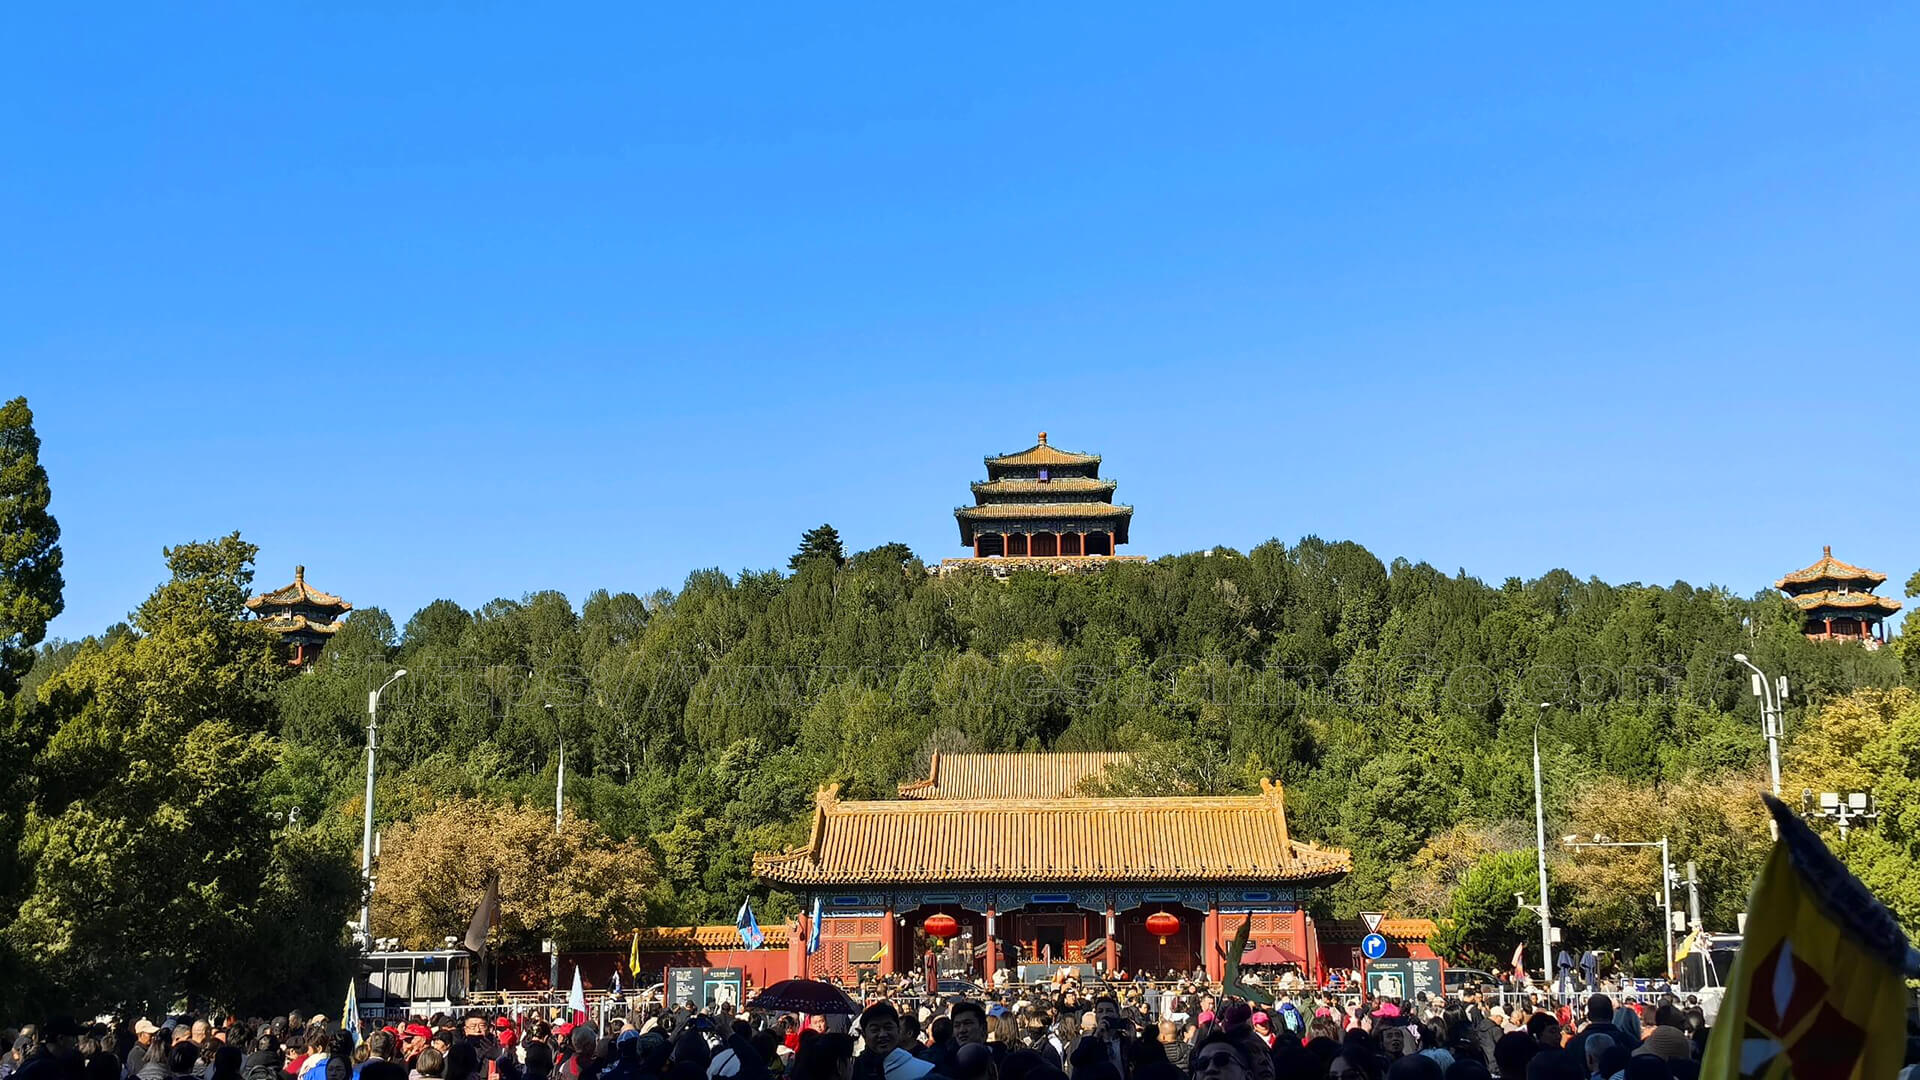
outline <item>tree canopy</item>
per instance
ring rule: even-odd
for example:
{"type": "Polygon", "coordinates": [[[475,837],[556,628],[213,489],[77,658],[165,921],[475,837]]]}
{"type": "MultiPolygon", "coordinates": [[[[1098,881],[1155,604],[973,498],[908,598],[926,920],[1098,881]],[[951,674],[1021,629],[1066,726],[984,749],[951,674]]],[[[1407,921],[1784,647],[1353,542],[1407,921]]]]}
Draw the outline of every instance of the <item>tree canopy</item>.
{"type": "MultiPolygon", "coordinates": [[[[802,841],[817,786],[839,782],[849,798],[889,796],[937,751],[1134,750],[1136,759],[1101,782],[1118,793],[1256,792],[1262,777],[1284,782],[1295,836],[1352,850],[1355,873],[1309,902],[1328,915],[1378,909],[1448,919],[1446,945],[1461,957],[1502,959],[1528,927],[1511,898],[1532,838],[1531,744],[1539,724],[1550,833],[1604,831],[1627,839],[1673,837],[1675,859],[1699,861],[1709,926],[1731,928],[1765,838],[1755,799],[1766,759],[1756,705],[1734,651],[1794,681],[1787,719],[1795,783],[1866,783],[1913,806],[1920,722],[1899,651],[1807,641],[1785,598],[1685,585],[1610,584],[1561,572],[1493,584],[1316,537],[1109,565],[1095,573],[936,574],[891,545],[852,558],[797,557],[791,573],[694,571],[675,592],[530,593],[470,607],[440,599],[401,621],[375,606],[356,610],[313,665],[293,678],[278,644],[241,617],[253,549],[233,537],[169,550],[170,579],[136,610],[134,624],[73,647],[39,649],[22,735],[29,797],[0,940],[22,981],[1,991],[73,995],[109,969],[130,998],[160,994],[186,977],[238,1003],[331,971],[355,905],[366,693],[402,665],[410,672],[383,697],[376,814],[388,847],[376,909],[389,935],[421,940],[463,932],[482,881],[469,866],[442,882],[403,854],[446,847],[450,814],[499,824],[475,858],[503,875],[501,946],[515,949],[554,924],[582,941],[640,917],[655,925],[728,920],[745,896],[770,920],[791,915],[798,899],[753,881],[751,855],[802,841]],[[514,868],[575,866],[586,881],[628,880],[632,903],[608,907],[599,884],[559,897],[511,874],[514,868]],[[274,943],[286,961],[274,972],[218,969],[217,955],[274,943]],[[557,747],[566,746],[567,835],[550,836],[557,747]],[[155,966],[177,944],[186,960],[179,974],[155,966]]],[[[1657,952],[1657,875],[1642,856],[1553,852],[1554,902],[1573,939],[1636,956],[1657,952]]],[[[1888,818],[1849,850],[1869,882],[1911,882],[1919,827],[1888,818]]],[[[1911,897],[1894,905],[1911,927],[1920,910],[1911,897]]]]}
{"type": "Polygon", "coordinates": [[[33,415],[24,396],[0,405],[0,703],[12,697],[34,659],[33,649],[43,640],[47,626],[63,609],[59,525],[49,510],[51,491],[48,476],[39,459],[39,440],[33,426],[33,415]]]}

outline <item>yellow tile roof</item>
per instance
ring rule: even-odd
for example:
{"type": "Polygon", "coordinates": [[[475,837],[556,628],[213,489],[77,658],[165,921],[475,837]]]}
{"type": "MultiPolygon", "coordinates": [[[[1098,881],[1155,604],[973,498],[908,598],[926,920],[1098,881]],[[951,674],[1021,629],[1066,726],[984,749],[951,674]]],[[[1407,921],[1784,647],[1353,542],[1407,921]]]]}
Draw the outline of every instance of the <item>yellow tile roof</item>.
{"type": "Polygon", "coordinates": [[[1901,609],[1902,605],[1899,601],[1865,592],[1841,593],[1830,589],[1794,594],[1790,599],[1804,611],[1823,607],[1842,609],[1873,609],[1890,614],[1901,609]]]}
{"type": "Polygon", "coordinates": [[[901,796],[914,799],[991,799],[1058,798],[1074,794],[1082,780],[1100,774],[1113,765],[1131,756],[1123,752],[1087,752],[1079,753],[933,754],[927,778],[898,786],[901,796]]]}
{"type": "Polygon", "coordinates": [[[1074,502],[1069,503],[1011,504],[996,504],[956,508],[956,515],[962,519],[983,521],[1061,518],[1107,518],[1130,517],[1134,508],[1129,505],[1094,502],[1074,502]]]}
{"type": "Polygon", "coordinates": [[[303,615],[288,616],[275,614],[262,617],[258,624],[269,630],[278,633],[310,632],[325,635],[332,635],[342,627],[339,622],[320,622],[309,619],[303,615]]]}
{"type": "Polygon", "coordinates": [[[251,597],[246,602],[247,608],[257,611],[262,609],[298,605],[309,605],[325,608],[336,608],[343,612],[351,609],[352,605],[337,596],[319,591],[306,584],[304,577],[304,566],[297,566],[294,582],[276,590],[251,597]]]}
{"type": "Polygon", "coordinates": [[[998,497],[1039,495],[1104,494],[1109,496],[1118,487],[1115,481],[1084,477],[1064,477],[1045,481],[1034,479],[1007,479],[973,482],[970,487],[977,499],[982,501],[998,497]]]}
{"type": "MultiPolygon", "coordinates": [[[[1396,941],[1424,941],[1432,935],[1436,928],[1434,920],[1423,918],[1383,918],[1378,927],[1378,932],[1388,939],[1396,941]]],[[[1359,942],[1367,933],[1364,923],[1358,919],[1327,919],[1318,921],[1317,925],[1321,938],[1328,941],[1359,942]]]]}
{"type": "Polygon", "coordinates": [[[1046,431],[1038,433],[1038,442],[1032,447],[1017,453],[998,456],[990,456],[985,459],[988,466],[1043,466],[1099,464],[1101,456],[1064,451],[1048,445],[1046,431]]]}
{"type": "Polygon", "coordinates": [[[1293,842],[1288,833],[1281,786],[1266,781],[1261,795],[1216,797],[840,801],[833,787],[820,792],[809,843],[800,849],[754,857],[755,874],[769,882],[802,885],[877,883],[1207,881],[1297,882],[1337,879],[1351,870],[1349,853],[1293,842]]]}
{"type": "Polygon", "coordinates": [[[696,948],[743,948],[738,929],[730,924],[695,926],[647,927],[633,931],[632,936],[638,939],[639,948],[643,951],[678,950],[696,948]]]}
{"type": "Polygon", "coordinates": [[[1823,557],[1811,566],[1787,575],[1775,582],[1775,588],[1785,590],[1791,585],[1807,584],[1823,580],[1848,581],[1867,581],[1876,586],[1885,582],[1887,578],[1885,574],[1845,563],[1832,557],[1830,545],[1823,548],[1823,557]]]}

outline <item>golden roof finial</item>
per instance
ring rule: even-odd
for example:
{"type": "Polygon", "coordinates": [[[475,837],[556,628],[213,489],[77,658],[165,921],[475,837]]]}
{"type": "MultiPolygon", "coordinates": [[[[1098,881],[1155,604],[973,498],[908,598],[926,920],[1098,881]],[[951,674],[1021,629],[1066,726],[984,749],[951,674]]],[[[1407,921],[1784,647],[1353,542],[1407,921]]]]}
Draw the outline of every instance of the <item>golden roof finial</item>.
{"type": "Polygon", "coordinates": [[[1823,557],[1827,558],[1831,558],[1831,545],[1823,545],[1823,557]]]}
{"type": "Polygon", "coordinates": [[[1047,432],[1043,431],[1038,432],[1038,443],[1041,445],[1047,445],[1047,432]]]}
{"type": "Polygon", "coordinates": [[[304,584],[304,565],[296,565],[296,569],[295,580],[296,584],[304,584]]]}

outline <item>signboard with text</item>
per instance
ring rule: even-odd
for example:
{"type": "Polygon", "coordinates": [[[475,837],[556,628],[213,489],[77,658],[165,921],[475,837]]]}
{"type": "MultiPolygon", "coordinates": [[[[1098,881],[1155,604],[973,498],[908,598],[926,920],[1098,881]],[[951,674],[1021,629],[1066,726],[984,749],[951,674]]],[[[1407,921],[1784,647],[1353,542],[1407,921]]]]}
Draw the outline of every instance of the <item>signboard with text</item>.
{"type": "Polygon", "coordinates": [[[1436,959],[1389,958],[1369,961],[1365,972],[1366,987],[1376,997],[1412,1000],[1422,993],[1434,998],[1442,994],[1442,964],[1436,959]]]}
{"type": "Polygon", "coordinates": [[[723,1005],[731,1005],[737,1010],[743,1001],[744,989],[744,970],[740,968],[668,968],[665,981],[665,998],[669,1005],[689,1005],[699,1009],[716,1010],[723,1005]]]}

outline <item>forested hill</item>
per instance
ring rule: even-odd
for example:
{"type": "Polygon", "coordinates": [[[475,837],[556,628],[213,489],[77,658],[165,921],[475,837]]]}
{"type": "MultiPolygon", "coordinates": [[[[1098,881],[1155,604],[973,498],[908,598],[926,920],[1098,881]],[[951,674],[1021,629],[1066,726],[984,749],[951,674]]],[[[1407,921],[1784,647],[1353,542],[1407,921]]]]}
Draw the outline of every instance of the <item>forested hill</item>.
{"type": "Polygon", "coordinates": [[[1756,773],[1766,760],[1755,703],[1735,651],[1793,679],[1793,710],[1825,696],[1902,679],[1894,653],[1808,644],[1775,593],[1747,600],[1717,588],[1612,586],[1561,572],[1494,585],[1397,559],[1390,567],[1359,544],[1308,538],[1293,546],[1271,541],[1243,554],[1223,549],[1073,575],[931,576],[898,544],[835,561],[830,550],[783,574],[694,572],[677,595],[590,594],[577,610],[555,592],[492,602],[473,612],[436,601],[398,628],[379,610],[356,612],[315,673],[283,687],[284,732],[321,778],[306,814],[337,813],[357,796],[366,688],[393,663],[413,672],[392,690],[382,749],[394,786],[551,798],[556,722],[569,750],[570,798],[611,834],[648,839],[667,878],[660,916],[693,920],[729,917],[749,883],[750,853],[797,840],[819,783],[840,780],[851,796],[890,796],[897,781],[922,774],[930,750],[1137,749],[1166,764],[1146,782],[1198,792],[1253,790],[1264,775],[1285,781],[1298,832],[1354,851],[1357,873],[1338,899],[1343,909],[1389,905],[1392,871],[1453,822],[1530,817],[1529,739],[1542,701],[1556,815],[1604,776],[1643,786],[1756,773]]]}
{"type": "MultiPolygon", "coordinates": [[[[745,894],[771,919],[790,913],[794,899],[754,888],[750,856],[801,840],[817,786],[838,780],[852,797],[888,796],[937,750],[1137,750],[1139,765],[1111,782],[1137,792],[1253,791],[1263,776],[1283,780],[1296,835],[1353,850],[1356,873],[1323,903],[1343,914],[1370,908],[1477,919],[1460,951],[1481,956],[1526,933],[1505,882],[1532,865],[1500,853],[1531,846],[1530,738],[1540,722],[1551,830],[1673,837],[1677,858],[1699,861],[1709,926],[1732,926],[1765,835],[1755,798],[1766,755],[1740,652],[1793,681],[1786,729],[1800,731],[1807,708],[1860,688],[1901,685],[1904,640],[1882,651],[1805,641],[1783,597],[1687,586],[1611,585],[1561,572],[1495,584],[1316,538],[1169,557],[1078,574],[932,575],[899,544],[842,558],[816,537],[789,573],[694,572],[677,594],[590,593],[579,606],[549,591],[468,609],[438,600],[399,625],[378,607],[357,610],[307,674],[259,677],[248,633],[229,641],[177,611],[230,615],[250,582],[251,547],[235,539],[173,550],[174,580],[143,605],[134,629],[82,647],[47,648],[28,683],[48,749],[39,758],[26,863],[86,807],[119,795],[58,786],[60,747],[109,774],[130,759],[98,749],[136,713],[145,724],[168,699],[108,704],[121,677],[165,689],[212,671],[232,722],[271,741],[211,751],[247,754],[267,823],[260,842],[281,861],[308,841],[350,867],[357,848],[368,692],[398,666],[410,672],[383,696],[378,809],[385,830],[460,796],[552,808],[556,745],[567,747],[567,805],[613,838],[635,840],[653,862],[645,916],[658,925],[729,919],[745,894]]],[[[1657,879],[1629,858],[1556,868],[1557,907],[1576,936],[1650,946],[1657,879]]],[[[190,694],[172,705],[163,754],[207,728],[207,701],[190,694]]],[[[312,861],[262,871],[268,881],[320,875],[312,861]]],[[[537,942],[536,916],[508,927],[537,942]]]]}

